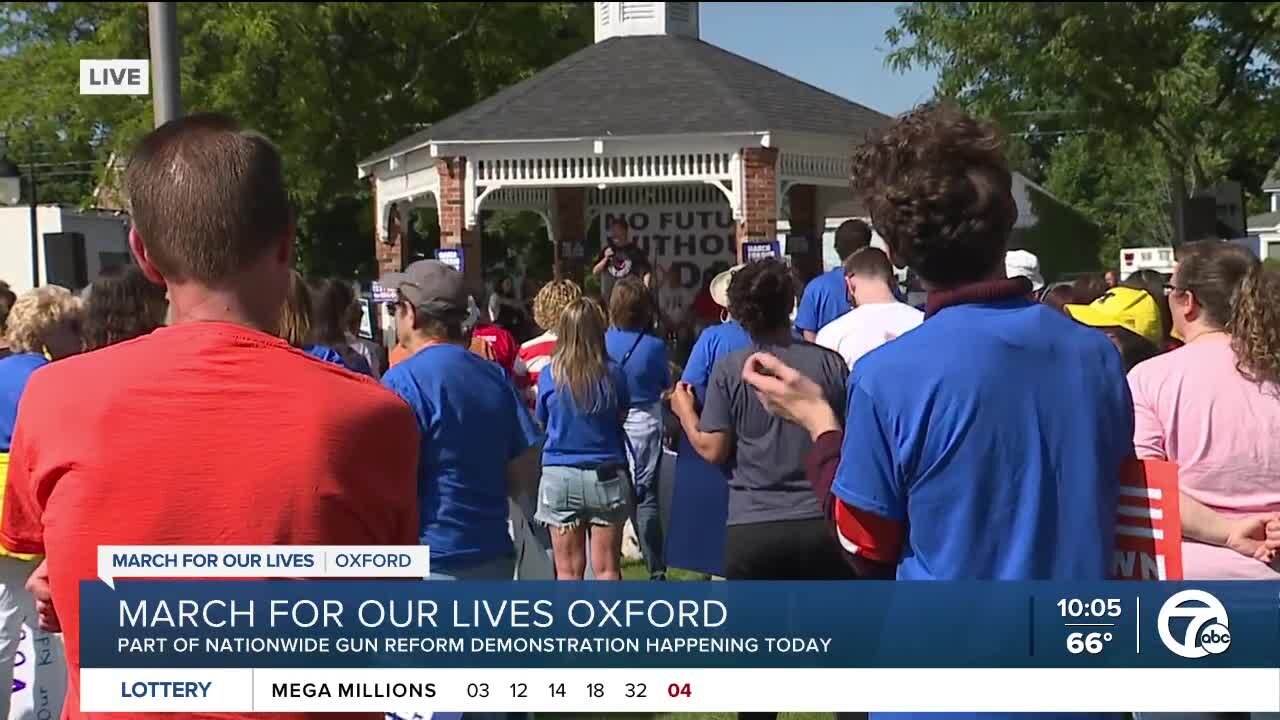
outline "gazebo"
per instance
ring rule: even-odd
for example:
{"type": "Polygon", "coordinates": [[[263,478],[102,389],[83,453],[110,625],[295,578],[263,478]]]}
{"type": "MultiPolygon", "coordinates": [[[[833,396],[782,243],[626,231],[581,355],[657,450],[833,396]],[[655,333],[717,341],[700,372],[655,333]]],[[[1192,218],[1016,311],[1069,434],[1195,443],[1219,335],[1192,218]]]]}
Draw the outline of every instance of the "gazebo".
{"type": "MultiPolygon", "coordinates": [[[[527,79],[394,144],[357,164],[359,175],[370,179],[375,199],[378,272],[399,271],[410,254],[400,230],[407,208],[434,207],[438,212],[442,247],[461,248],[468,283],[480,288],[483,263],[478,222],[483,209],[520,209],[541,214],[554,244],[557,272],[580,273],[587,258],[583,244],[592,219],[613,212],[633,220],[633,232],[653,216],[671,231],[665,235],[654,228],[636,239],[661,263],[683,258],[704,269],[708,259],[734,263],[743,242],[777,240],[779,218],[788,219],[791,233],[808,239],[787,248],[795,264],[817,268],[824,220],[837,205],[846,216],[852,203],[848,184],[852,147],[889,120],[887,116],[700,40],[697,2],[596,2],[594,43],[527,79]],[[700,208],[700,220],[680,208],[700,208]],[[725,233],[715,241],[713,224],[725,233]]],[[[683,283],[696,290],[698,277],[692,273],[683,283]]]]}

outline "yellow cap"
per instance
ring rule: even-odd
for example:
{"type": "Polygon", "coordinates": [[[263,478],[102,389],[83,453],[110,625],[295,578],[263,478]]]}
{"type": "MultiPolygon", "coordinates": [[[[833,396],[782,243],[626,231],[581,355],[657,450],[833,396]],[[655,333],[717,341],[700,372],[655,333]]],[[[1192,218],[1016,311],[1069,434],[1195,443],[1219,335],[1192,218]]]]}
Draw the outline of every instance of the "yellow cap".
{"type": "Polygon", "coordinates": [[[1090,305],[1065,305],[1064,310],[1077,321],[1097,328],[1122,327],[1158,345],[1163,341],[1162,323],[1156,302],[1149,293],[1143,290],[1119,286],[1110,289],[1090,305]]]}

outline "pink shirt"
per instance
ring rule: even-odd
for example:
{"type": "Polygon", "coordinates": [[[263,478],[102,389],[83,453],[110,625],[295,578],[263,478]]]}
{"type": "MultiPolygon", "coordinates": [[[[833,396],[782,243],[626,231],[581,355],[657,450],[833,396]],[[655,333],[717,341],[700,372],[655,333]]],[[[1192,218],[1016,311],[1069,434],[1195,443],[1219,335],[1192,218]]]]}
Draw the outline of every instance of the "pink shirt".
{"type": "MultiPolygon", "coordinates": [[[[1167,459],[1178,464],[1180,489],[1187,495],[1224,515],[1235,516],[1280,510],[1280,398],[1272,387],[1269,393],[1240,375],[1228,335],[1216,334],[1203,337],[1186,346],[1139,364],[1128,375],[1135,408],[1135,451],[1139,458],[1167,459]]],[[[1226,548],[1183,540],[1185,579],[1280,579],[1280,566],[1269,567],[1226,548]]]]}

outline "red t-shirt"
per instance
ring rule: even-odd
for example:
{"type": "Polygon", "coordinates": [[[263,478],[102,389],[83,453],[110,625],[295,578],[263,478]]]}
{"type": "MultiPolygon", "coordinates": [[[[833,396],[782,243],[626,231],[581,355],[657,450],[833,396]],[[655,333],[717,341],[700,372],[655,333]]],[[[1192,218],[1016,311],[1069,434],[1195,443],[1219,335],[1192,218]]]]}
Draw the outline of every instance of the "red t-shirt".
{"type": "Polygon", "coordinates": [[[473,332],[473,338],[480,339],[489,345],[493,355],[492,359],[500,365],[506,371],[509,378],[514,379],[515,375],[514,370],[519,350],[519,346],[511,333],[498,325],[483,323],[476,326],[473,332]]]}
{"type": "MultiPolygon", "coordinates": [[[[33,375],[21,400],[0,527],[0,542],[12,551],[47,554],[53,603],[65,634],[69,682],[63,718],[82,718],[79,708],[79,581],[95,578],[98,545],[275,545],[415,545],[419,540],[416,474],[419,438],[409,407],[374,381],[305,355],[278,339],[241,326],[206,322],[165,327],[138,339],[53,363],[33,375]]],[[[304,718],[308,714],[277,714],[277,718],[304,718]]]]}

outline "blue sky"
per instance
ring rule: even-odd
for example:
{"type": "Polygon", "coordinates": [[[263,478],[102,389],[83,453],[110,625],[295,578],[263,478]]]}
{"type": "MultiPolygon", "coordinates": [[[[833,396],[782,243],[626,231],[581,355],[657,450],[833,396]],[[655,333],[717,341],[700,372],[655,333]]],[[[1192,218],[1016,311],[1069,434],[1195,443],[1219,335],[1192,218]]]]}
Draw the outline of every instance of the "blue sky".
{"type": "Polygon", "coordinates": [[[936,75],[933,71],[914,70],[908,73],[897,73],[885,65],[889,45],[884,32],[896,23],[894,9],[900,3],[701,2],[701,37],[709,42],[887,114],[898,114],[930,98],[936,75]]]}

